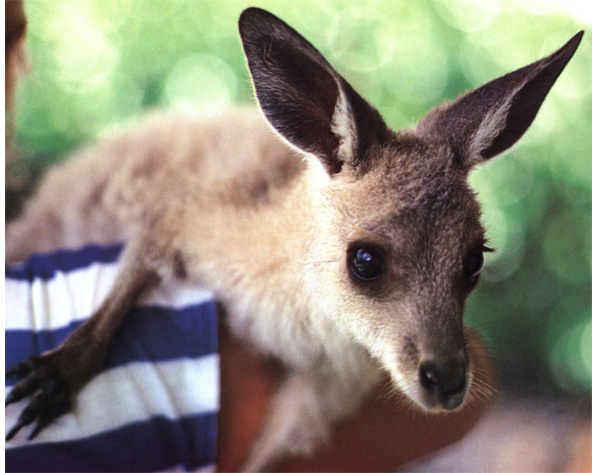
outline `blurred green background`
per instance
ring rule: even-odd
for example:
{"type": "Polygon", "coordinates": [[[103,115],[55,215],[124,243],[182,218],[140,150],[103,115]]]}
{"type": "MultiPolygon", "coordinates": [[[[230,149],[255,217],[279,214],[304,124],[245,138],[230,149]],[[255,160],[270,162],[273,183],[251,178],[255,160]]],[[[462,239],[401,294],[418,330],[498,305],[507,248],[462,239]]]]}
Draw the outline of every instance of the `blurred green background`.
{"type": "MultiPolygon", "coordinates": [[[[26,0],[30,70],[18,90],[15,144],[19,158],[9,171],[14,175],[32,175],[117,124],[135,122],[150,108],[189,106],[205,112],[233,103],[254,103],[236,25],[239,14],[246,6],[257,5],[278,14],[317,46],[356,89],[382,112],[387,122],[396,129],[411,126],[433,106],[556,50],[580,29],[591,29],[590,5],[579,0],[398,1],[220,0],[26,0]]],[[[483,281],[469,302],[468,319],[485,337],[502,375],[502,387],[549,395],[580,395],[591,390],[592,368],[591,281],[592,31],[587,32],[577,53],[549,95],[531,129],[513,151],[477,169],[470,178],[484,207],[484,221],[496,253],[489,255],[483,281]]]]}

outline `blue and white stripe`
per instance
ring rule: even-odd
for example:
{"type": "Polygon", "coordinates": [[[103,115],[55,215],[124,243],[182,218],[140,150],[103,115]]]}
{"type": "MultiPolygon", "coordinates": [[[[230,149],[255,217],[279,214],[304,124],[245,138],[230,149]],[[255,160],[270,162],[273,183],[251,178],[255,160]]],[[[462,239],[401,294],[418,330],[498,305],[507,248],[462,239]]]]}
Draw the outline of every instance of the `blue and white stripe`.
{"type": "MultiPolygon", "coordinates": [[[[74,412],[63,416],[45,429],[32,441],[27,441],[28,429],[23,429],[6,447],[6,471],[180,471],[213,470],[216,451],[216,421],[219,408],[219,376],[216,309],[213,296],[210,292],[176,283],[153,290],[132,310],[114,341],[104,368],[79,394],[74,412]]],[[[106,247],[92,246],[76,251],[67,251],[32,257],[23,266],[6,268],[5,300],[6,318],[6,368],[29,356],[40,354],[57,346],[97,308],[107,294],[117,274],[120,245],[106,247]]],[[[15,423],[26,404],[25,400],[7,407],[5,421],[7,430],[15,423]]],[[[6,379],[7,394],[16,380],[6,379]]]]}

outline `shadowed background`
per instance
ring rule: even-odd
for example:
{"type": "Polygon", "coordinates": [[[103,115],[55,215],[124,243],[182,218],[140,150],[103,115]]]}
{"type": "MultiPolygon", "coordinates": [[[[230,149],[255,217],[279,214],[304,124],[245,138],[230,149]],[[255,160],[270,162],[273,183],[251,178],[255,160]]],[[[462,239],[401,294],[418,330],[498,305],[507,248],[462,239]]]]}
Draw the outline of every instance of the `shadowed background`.
{"type": "MultiPolygon", "coordinates": [[[[15,123],[15,156],[8,170],[7,217],[15,214],[17,205],[12,198],[26,192],[45,167],[62,159],[70,151],[116,125],[136,122],[147,109],[186,105],[206,113],[233,104],[253,103],[253,95],[237,31],[237,17],[246,6],[258,5],[280,16],[310,40],[363,96],[380,110],[389,125],[396,129],[411,126],[435,105],[555,51],[579,30],[591,27],[590,7],[579,1],[392,1],[354,2],[348,1],[138,0],[27,0],[25,7],[29,23],[27,39],[31,69],[19,85],[15,123]]],[[[483,165],[470,178],[484,209],[484,221],[495,253],[488,256],[483,281],[469,300],[467,320],[483,334],[500,370],[503,391],[554,398],[577,397],[590,391],[592,379],[592,326],[590,318],[591,247],[592,82],[591,35],[588,31],[574,57],[550,93],[532,127],[520,143],[504,157],[483,165]]]]}

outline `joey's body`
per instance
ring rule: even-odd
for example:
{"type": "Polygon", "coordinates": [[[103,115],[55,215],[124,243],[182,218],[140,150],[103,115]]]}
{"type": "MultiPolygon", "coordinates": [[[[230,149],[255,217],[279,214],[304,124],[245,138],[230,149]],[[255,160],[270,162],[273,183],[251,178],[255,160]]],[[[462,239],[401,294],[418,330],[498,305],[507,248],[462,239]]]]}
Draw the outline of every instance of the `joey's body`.
{"type": "Polygon", "coordinates": [[[127,241],[117,282],[102,306],[55,351],[20,363],[8,373],[25,376],[9,395],[7,404],[42,391],[30,403],[7,438],[37,419],[34,435],[71,406],[72,398],[96,372],[112,338],[138,296],[163,280],[184,278],[213,290],[229,311],[226,322],[235,335],[260,352],[281,360],[288,372],[276,395],[263,428],[244,467],[249,472],[268,468],[285,455],[309,452],[326,436],[331,422],[354,410],[378,376],[379,367],[390,374],[393,386],[426,410],[453,410],[463,405],[473,379],[469,349],[470,339],[463,325],[464,305],[479,276],[487,246],[479,206],[466,180],[472,167],[510,148],[528,128],[550,88],[577,48],[581,32],[555,54],[493,81],[451,103],[429,113],[414,129],[391,132],[375,109],[362,99],[309,42],[275,16],[255,8],[244,11],[238,24],[262,114],[253,111],[229,112],[208,120],[173,113],[152,116],[131,131],[114,135],[49,175],[19,221],[7,228],[7,259],[18,262],[32,252],[121,240],[127,241]],[[83,355],[93,363],[72,365],[71,360],[83,355]]]}
{"type": "MultiPolygon", "coordinates": [[[[323,347],[323,339],[330,342],[336,337],[320,335],[331,328],[314,324],[325,319],[311,316],[312,304],[298,288],[303,285],[303,272],[325,262],[310,260],[309,246],[322,229],[309,215],[320,211],[316,203],[322,191],[315,181],[321,179],[299,153],[279,138],[257,110],[234,110],[209,119],[200,119],[181,111],[152,115],[131,133],[115,133],[81,156],[74,156],[67,166],[48,178],[39,192],[43,207],[32,207],[31,211],[62,220],[56,227],[63,230],[52,240],[43,232],[34,232],[31,226],[40,224],[36,216],[19,221],[9,227],[6,255],[9,262],[16,262],[34,251],[51,251],[63,248],[76,248],[89,243],[109,243],[133,239],[136,234],[150,234],[166,246],[166,256],[157,269],[164,278],[188,278],[215,291],[233,313],[229,323],[245,338],[264,351],[302,367],[313,366],[330,347],[323,347]],[[59,190],[75,176],[85,176],[75,191],[85,199],[73,198],[70,193],[59,190]]],[[[345,353],[353,347],[348,340],[347,346],[334,347],[345,353]]]]}
{"type": "MultiPolygon", "coordinates": [[[[226,308],[226,323],[236,336],[264,355],[275,357],[287,365],[314,375],[316,382],[333,401],[319,407],[318,418],[334,418],[352,410],[379,375],[367,352],[319,312],[307,287],[306,275],[314,276],[320,265],[341,263],[315,259],[310,250],[317,237],[327,231],[313,215],[322,212],[324,173],[283,141],[264,119],[259,110],[233,110],[212,118],[203,119],[181,111],[153,114],[131,132],[117,132],[100,141],[93,149],[84,151],[48,177],[38,191],[39,196],[27,210],[29,216],[9,226],[6,253],[8,261],[15,262],[34,252],[80,247],[85,244],[140,240],[147,235],[163,250],[148,265],[153,267],[162,279],[186,278],[213,291],[226,308]],[[51,235],[34,229],[41,223],[46,226],[49,215],[57,231],[51,235]],[[80,177],[75,197],[62,190],[80,177]]],[[[154,249],[149,247],[139,256],[149,258],[154,249]]]]}

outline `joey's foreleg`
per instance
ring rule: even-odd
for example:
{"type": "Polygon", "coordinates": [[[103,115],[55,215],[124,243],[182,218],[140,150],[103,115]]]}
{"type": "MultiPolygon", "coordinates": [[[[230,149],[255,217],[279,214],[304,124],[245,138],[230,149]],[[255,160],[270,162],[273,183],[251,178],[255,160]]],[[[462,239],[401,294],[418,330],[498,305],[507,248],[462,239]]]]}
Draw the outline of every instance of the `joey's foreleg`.
{"type": "Polygon", "coordinates": [[[41,430],[55,419],[71,410],[75,396],[82,388],[102,367],[111,342],[128,312],[143,292],[155,285],[158,280],[157,274],[137,261],[127,264],[132,258],[123,258],[122,266],[113,288],[102,305],[57,348],[44,354],[26,359],[7,371],[5,375],[23,377],[15,386],[6,398],[6,405],[19,401],[27,397],[32,396],[27,406],[21,414],[18,421],[6,436],[6,440],[13,438],[21,428],[36,421],[36,425],[29,437],[34,438],[41,430]]]}

